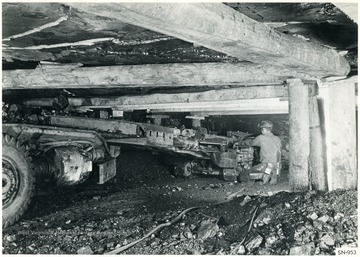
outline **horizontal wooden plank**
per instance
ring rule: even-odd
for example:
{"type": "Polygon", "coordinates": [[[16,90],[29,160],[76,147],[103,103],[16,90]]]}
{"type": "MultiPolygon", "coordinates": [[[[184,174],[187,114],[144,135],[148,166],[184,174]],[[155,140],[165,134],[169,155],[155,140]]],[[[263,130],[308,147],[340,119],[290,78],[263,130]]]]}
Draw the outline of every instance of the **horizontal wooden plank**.
{"type": "Polygon", "coordinates": [[[335,75],[348,75],[350,67],[346,59],[335,51],[277,31],[248,17],[241,13],[221,3],[93,3],[66,3],[72,7],[84,12],[115,19],[187,41],[224,53],[237,58],[251,62],[271,65],[293,70],[316,77],[321,77],[335,75]]]}
{"type": "MultiPolygon", "coordinates": [[[[275,113],[287,113],[288,109],[288,101],[277,98],[266,98],[262,99],[245,99],[235,100],[219,101],[215,100],[211,101],[201,101],[189,103],[185,102],[181,103],[160,103],[141,105],[143,104],[130,105],[114,106],[117,110],[127,111],[138,110],[142,110],[150,112],[201,112],[220,111],[225,113],[229,111],[240,111],[252,113],[254,111],[259,111],[263,112],[269,110],[277,111],[275,113]]],[[[103,106],[82,106],[74,108],[80,111],[85,111],[89,109],[104,108],[103,106]]]]}
{"type": "Polygon", "coordinates": [[[103,132],[115,133],[127,135],[134,135],[134,136],[138,135],[138,124],[131,122],[127,122],[120,120],[112,120],[96,119],[92,118],[92,119],[80,117],[56,116],[51,115],[47,117],[47,118],[51,125],[55,126],[64,127],[69,127],[83,129],[88,129],[103,132]]]}
{"type": "Polygon", "coordinates": [[[174,87],[215,85],[238,85],[281,84],[289,77],[297,77],[305,79],[309,77],[303,77],[295,72],[274,67],[257,64],[247,63],[205,63],[177,64],[160,64],[138,65],[95,67],[78,67],[62,65],[57,66],[55,65],[40,67],[34,70],[4,70],[2,73],[2,89],[53,89],[58,88],[62,89],[77,88],[103,88],[126,87],[174,87]]]}
{"type": "MultiPolygon", "coordinates": [[[[218,110],[220,109],[214,110],[204,110],[200,111],[198,110],[193,112],[199,114],[197,115],[213,116],[222,115],[220,116],[237,115],[258,115],[279,114],[288,114],[289,112],[288,108],[284,107],[278,108],[273,107],[269,107],[266,109],[236,109],[218,110]]],[[[151,112],[156,113],[173,113],[190,112],[191,110],[172,109],[172,110],[167,109],[165,110],[154,110],[151,112]]]]}
{"type": "Polygon", "coordinates": [[[288,109],[284,108],[275,108],[271,109],[267,108],[269,109],[265,109],[259,110],[260,109],[254,110],[234,110],[220,111],[222,110],[214,111],[192,112],[197,115],[202,115],[207,117],[210,116],[223,116],[242,115],[260,115],[279,114],[288,114],[288,109]]]}
{"type": "MultiPolygon", "coordinates": [[[[74,107],[85,106],[99,108],[116,108],[119,106],[137,106],[137,108],[146,107],[155,104],[164,104],[191,103],[211,101],[217,100],[218,101],[224,101],[242,99],[271,98],[278,97],[288,97],[288,91],[287,86],[279,85],[270,85],[266,86],[262,85],[263,86],[245,86],[231,89],[211,90],[203,92],[195,92],[171,94],[159,93],[155,94],[132,96],[107,97],[89,98],[78,98],[72,97],[68,99],[70,105],[74,107]]],[[[53,98],[35,98],[33,99],[27,99],[23,101],[23,105],[30,107],[48,106],[48,107],[53,105],[53,98]]]]}

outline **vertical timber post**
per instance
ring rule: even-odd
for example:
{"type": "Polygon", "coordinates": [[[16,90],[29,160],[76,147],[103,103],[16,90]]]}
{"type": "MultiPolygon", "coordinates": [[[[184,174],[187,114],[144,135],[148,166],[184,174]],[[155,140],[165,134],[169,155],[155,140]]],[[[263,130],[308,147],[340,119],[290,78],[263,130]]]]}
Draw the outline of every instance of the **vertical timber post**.
{"type": "Polygon", "coordinates": [[[324,154],[323,143],[324,137],[322,132],[320,119],[319,112],[318,100],[316,96],[309,96],[309,114],[310,144],[309,167],[310,173],[309,171],[310,179],[310,184],[314,190],[327,191],[327,184],[326,173],[324,165],[324,154]]]}
{"type": "Polygon", "coordinates": [[[170,116],[168,115],[155,114],[153,115],[148,115],[145,117],[153,119],[153,124],[160,125],[162,124],[162,120],[165,119],[170,118],[170,116]]]}
{"type": "Polygon", "coordinates": [[[289,79],[287,82],[289,86],[289,143],[290,147],[289,152],[289,178],[290,186],[293,191],[301,191],[309,189],[309,175],[308,170],[309,148],[309,120],[308,95],[309,93],[308,86],[303,84],[300,79],[289,79]]]}
{"type": "Polygon", "coordinates": [[[112,117],[115,118],[123,118],[124,112],[121,110],[120,110],[113,108],[112,111],[112,117]]]}
{"type": "Polygon", "coordinates": [[[329,191],[339,189],[357,189],[357,170],[356,157],[357,150],[356,119],[356,108],[355,85],[358,77],[354,77],[346,80],[327,82],[318,81],[319,87],[319,95],[323,102],[323,112],[325,124],[326,149],[327,167],[327,176],[329,191]]]}
{"type": "Polygon", "coordinates": [[[184,118],[191,119],[192,127],[193,128],[201,127],[201,120],[203,120],[206,118],[202,116],[193,115],[189,115],[191,116],[187,116],[184,118]]]}

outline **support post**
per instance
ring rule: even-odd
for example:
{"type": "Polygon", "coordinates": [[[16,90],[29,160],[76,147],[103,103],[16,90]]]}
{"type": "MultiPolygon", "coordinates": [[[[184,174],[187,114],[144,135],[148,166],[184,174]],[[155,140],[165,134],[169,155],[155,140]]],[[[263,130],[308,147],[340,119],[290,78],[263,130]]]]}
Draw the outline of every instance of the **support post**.
{"type": "Polygon", "coordinates": [[[95,110],[96,119],[97,118],[104,119],[108,119],[109,117],[109,110],[105,109],[98,109],[100,110],[95,110]]]}
{"type": "Polygon", "coordinates": [[[162,120],[167,118],[171,118],[170,117],[169,115],[147,115],[146,117],[150,119],[153,119],[153,124],[160,125],[162,124],[162,120]]]}
{"type": "Polygon", "coordinates": [[[118,110],[114,108],[112,108],[112,117],[115,118],[123,118],[124,112],[122,110],[118,110]]]}
{"type": "Polygon", "coordinates": [[[327,168],[327,176],[329,191],[339,189],[357,189],[357,167],[356,160],[357,146],[356,123],[356,108],[355,85],[357,82],[357,76],[346,80],[329,82],[323,82],[319,81],[319,95],[323,103],[323,111],[325,127],[327,168]]]}
{"type": "Polygon", "coordinates": [[[201,120],[204,120],[205,118],[206,117],[198,116],[186,116],[187,119],[191,119],[192,124],[192,128],[202,127],[201,126],[201,120]]]}
{"type": "Polygon", "coordinates": [[[310,96],[309,99],[309,117],[310,149],[309,164],[310,186],[315,190],[325,191],[327,188],[326,172],[324,166],[324,136],[322,132],[319,113],[318,100],[316,96],[310,96]]]}
{"type": "Polygon", "coordinates": [[[289,139],[290,143],[289,156],[289,178],[290,186],[293,191],[308,190],[309,186],[308,161],[309,157],[309,119],[308,96],[308,89],[307,85],[304,85],[300,79],[290,79],[286,81],[289,85],[289,122],[290,126],[289,131],[289,139]]]}

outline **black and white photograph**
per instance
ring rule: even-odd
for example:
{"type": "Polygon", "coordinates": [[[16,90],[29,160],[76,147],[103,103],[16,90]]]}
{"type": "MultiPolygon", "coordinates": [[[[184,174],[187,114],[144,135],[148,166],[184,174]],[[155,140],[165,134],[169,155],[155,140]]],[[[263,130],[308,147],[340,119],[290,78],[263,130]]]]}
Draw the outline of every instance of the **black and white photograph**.
{"type": "Polygon", "coordinates": [[[345,2],[229,2],[211,1],[137,2],[133,1],[93,2],[66,0],[62,2],[2,1],[2,254],[131,255],[314,255],[359,256],[358,231],[358,2],[353,0],[345,2]]]}

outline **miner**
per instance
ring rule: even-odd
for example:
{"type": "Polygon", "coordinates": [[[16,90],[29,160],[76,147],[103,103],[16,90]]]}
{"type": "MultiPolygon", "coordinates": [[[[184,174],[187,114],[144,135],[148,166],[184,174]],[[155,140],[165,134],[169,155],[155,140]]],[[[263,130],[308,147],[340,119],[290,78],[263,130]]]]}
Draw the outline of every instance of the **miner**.
{"type": "Polygon", "coordinates": [[[254,166],[251,171],[263,172],[263,183],[265,184],[270,181],[270,184],[277,184],[277,178],[280,172],[281,156],[281,142],[280,138],[276,136],[272,133],[273,125],[272,121],[265,120],[260,123],[259,127],[261,130],[261,134],[254,139],[243,140],[240,145],[247,146],[260,146],[260,164],[254,166]]]}

